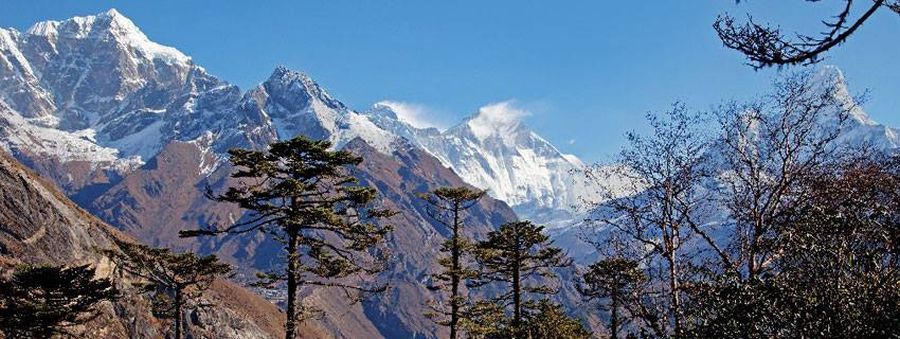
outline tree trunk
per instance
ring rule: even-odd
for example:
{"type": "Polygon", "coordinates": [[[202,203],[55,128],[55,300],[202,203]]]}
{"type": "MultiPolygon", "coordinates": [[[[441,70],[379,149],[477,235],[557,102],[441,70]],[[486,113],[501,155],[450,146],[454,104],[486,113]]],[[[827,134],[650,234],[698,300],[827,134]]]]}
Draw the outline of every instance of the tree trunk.
{"type": "Polygon", "coordinates": [[[611,339],[618,339],[619,327],[618,306],[619,302],[619,295],[615,291],[611,297],[611,310],[610,325],[611,339]]]}
{"type": "Polygon", "coordinates": [[[451,255],[452,264],[451,273],[451,308],[450,331],[450,339],[457,339],[458,337],[457,328],[459,320],[459,301],[460,267],[459,229],[460,225],[459,215],[461,207],[457,203],[454,207],[454,214],[451,255]]]}
{"type": "Polygon", "coordinates": [[[175,317],[175,330],[174,339],[182,339],[183,316],[182,312],[183,306],[183,298],[181,290],[176,287],[175,292],[174,300],[175,312],[174,319],[175,317]]]}
{"type": "Polygon", "coordinates": [[[757,262],[758,260],[758,254],[760,250],[759,243],[763,235],[763,224],[759,217],[757,216],[753,223],[753,228],[751,241],[748,258],[748,280],[752,280],[757,277],[760,268],[757,262]]]}
{"type": "Polygon", "coordinates": [[[522,317],[521,302],[521,283],[520,274],[521,266],[520,257],[521,241],[518,226],[515,226],[515,246],[513,256],[513,275],[512,280],[514,313],[513,324],[514,332],[517,338],[522,335],[521,321],[522,317]]]}
{"type": "Polygon", "coordinates": [[[287,299],[286,314],[287,316],[285,328],[285,339],[294,339],[296,336],[296,307],[297,303],[296,298],[297,287],[298,255],[298,230],[289,230],[287,268],[286,272],[287,276],[287,299]]]}
{"type": "Polygon", "coordinates": [[[669,285],[671,302],[670,309],[674,322],[674,330],[676,337],[680,337],[682,328],[681,319],[681,300],[679,291],[680,287],[680,283],[677,274],[677,269],[674,251],[670,251],[665,255],[669,264],[669,285]]]}
{"type": "Polygon", "coordinates": [[[517,267],[513,273],[513,298],[514,310],[513,327],[516,334],[522,333],[521,328],[521,320],[522,316],[521,307],[521,286],[519,272],[517,267]]]}

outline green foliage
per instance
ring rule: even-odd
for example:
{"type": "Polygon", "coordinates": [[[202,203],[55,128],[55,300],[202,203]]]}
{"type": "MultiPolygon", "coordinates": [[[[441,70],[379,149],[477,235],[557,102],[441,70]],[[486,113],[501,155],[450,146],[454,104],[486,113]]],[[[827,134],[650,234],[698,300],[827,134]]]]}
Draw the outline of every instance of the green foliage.
{"type": "Polygon", "coordinates": [[[591,299],[598,298],[609,298],[615,296],[624,296],[633,291],[635,287],[646,281],[646,275],[640,270],[638,262],[624,258],[611,258],[601,260],[589,266],[583,277],[584,282],[579,291],[586,297],[591,299]]]}
{"type": "Polygon", "coordinates": [[[182,330],[182,311],[187,301],[194,300],[200,297],[203,292],[208,289],[217,277],[229,275],[232,270],[231,266],[221,262],[215,255],[199,256],[193,253],[174,253],[164,248],[154,248],[139,244],[124,242],[117,242],[117,249],[101,250],[116,263],[117,267],[141,279],[136,285],[144,292],[151,294],[154,316],[166,319],[174,319],[175,338],[180,339],[182,330]]]}
{"type": "Polygon", "coordinates": [[[504,224],[498,230],[489,232],[486,239],[478,243],[475,252],[475,257],[478,264],[478,276],[467,285],[474,288],[492,284],[499,284],[499,288],[507,291],[492,298],[496,304],[512,307],[512,328],[521,326],[525,310],[530,297],[555,293],[556,289],[552,285],[557,277],[553,269],[571,265],[571,260],[565,256],[561,249],[552,246],[552,241],[542,232],[544,227],[535,225],[529,221],[518,221],[504,224]]]}
{"type": "Polygon", "coordinates": [[[578,288],[580,293],[589,300],[601,299],[609,301],[603,305],[604,309],[610,313],[609,330],[612,338],[617,338],[626,318],[620,313],[620,309],[629,309],[639,303],[639,295],[641,288],[647,281],[647,277],[640,268],[638,262],[625,258],[617,257],[602,260],[590,265],[582,277],[582,281],[578,288]]]}
{"type": "Polygon", "coordinates": [[[568,316],[564,311],[561,305],[550,302],[546,300],[541,300],[531,307],[531,311],[527,314],[523,326],[521,338],[525,338],[536,339],[540,338],[555,339],[583,339],[592,338],[592,333],[583,327],[582,322],[575,318],[568,316]]]}
{"type": "Polygon", "coordinates": [[[475,303],[470,311],[476,313],[463,324],[471,338],[484,339],[519,338],[536,339],[581,339],[592,338],[592,333],[585,328],[581,321],[566,314],[562,306],[546,300],[529,302],[528,310],[523,314],[522,324],[517,327],[513,326],[513,319],[505,313],[503,307],[494,302],[482,301],[475,303]]]}
{"type": "Polygon", "coordinates": [[[109,279],[94,279],[95,271],[87,265],[73,267],[51,266],[19,266],[10,278],[0,281],[0,329],[6,338],[50,338],[58,335],[65,336],[74,335],[66,331],[69,327],[82,324],[96,317],[99,313],[96,309],[97,303],[117,298],[118,292],[109,279]]]}
{"type": "Polygon", "coordinates": [[[492,301],[484,300],[479,300],[467,305],[462,312],[460,327],[465,330],[469,337],[475,339],[504,338],[510,336],[511,319],[506,313],[505,308],[501,305],[492,301]]]}
{"type": "Polygon", "coordinates": [[[385,248],[379,247],[392,229],[389,225],[379,225],[374,221],[394,215],[392,211],[374,206],[377,190],[361,183],[351,171],[364,160],[348,151],[331,151],[331,142],[299,136],[290,140],[274,142],[264,151],[233,149],[229,151],[231,163],[236,167],[231,176],[237,181],[222,194],[216,195],[209,188],[207,196],[216,201],[235,204],[249,211],[238,223],[225,227],[213,227],[183,231],[179,234],[184,237],[263,232],[281,242],[287,255],[286,266],[283,272],[265,272],[259,285],[271,288],[283,283],[287,284],[287,339],[295,336],[296,322],[304,316],[297,311],[305,308],[297,305],[297,289],[302,285],[315,285],[341,288],[356,301],[364,294],[383,291],[385,286],[358,286],[358,275],[377,273],[382,270],[389,254],[385,248]]]}
{"type": "Polygon", "coordinates": [[[444,241],[440,250],[444,255],[437,259],[443,270],[433,275],[434,280],[438,282],[429,288],[446,291],[448,295],[448,306],[444,307],[433,301],[428,302],[431,309],[426,315],[438,324],[449,327],[451,339],[457,338],[460,321],[466,321],[470,315],[464,314],[463,309],[469,304],[460,291],[460,286],[466,281],[475,277],[477,272],[472,269],[466,259],[473,247],[472,242],[463,234],[465,211],[473,207],[485,196],[486,192],[465,187],[443,187],[418,196],[428,204],[428,212],[431,217],[449,229],[450,233],[449,238],[444,241]]]}

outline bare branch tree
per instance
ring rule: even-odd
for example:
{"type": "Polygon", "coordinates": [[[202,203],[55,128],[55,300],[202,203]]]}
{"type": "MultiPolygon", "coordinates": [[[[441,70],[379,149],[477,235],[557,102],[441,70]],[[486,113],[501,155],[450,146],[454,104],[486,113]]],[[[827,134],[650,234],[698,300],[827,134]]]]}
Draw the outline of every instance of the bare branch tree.
{"type": "Polygon", "coordinates": [[[623,240],[628,244],[623,254],[640,263],[649,282],[642,303],[632,311],[658,337],[679,336],[683,327],[683,285],[694,254],[685,251],[682,246],[695,239],[700,205],[709,199],[701,184],[706,176],[705,154],[707,139],[700,128],[703,121],[701,115],[689,113],[682,104],[677,104],[663,116],[647,115],[653,132],[647,136],[631,133],[627,134],[628,144],[619,157],[620,166],[596,172],[587,172],[588,176],[602,182],[607,178],[626,179],[627,185],[617,184],[619,190],[628,190],[610,193],[611,199],[597,206],[591,221],[601,232],[593,241],[600,251],[604,251],[611,239],[623,240]]]}
{"type": "MultiPolygon", "coordinates": [[[[855,7],[854,0],[844,0],[845,4],[840,12],[831,20],[822,20],[826,30],[817,36],[795,33],[795,38],[790,37],[781,31],[780,27],[757,23],[752,16],[748,16],[747,22],[742,25],[737,23],[734,17],[727,14],[720,15],[713,25],[719,37],[726,47],[739,51],[747,57],[749,65],[757,69],[773,66],[792,65],[807,65],[819,62],[823,53],[843,43],[881,8],[886,8],[900,14],[900,1],[874,0],[868,5],[863,4],[865,11],[858,17],[852,19],[851,14],[855,7]]],[[[818,2],[821,0],[804,0],[810,2],[818,2]]]]}
{"type": "Polygon", "coordinates": [[[770,270],[771,263],[778,254],[775,238],[776,226],[784,216],[810,197],[811,192],[804,189],[815,174],[821,172],[837,159],[840,148],[835,141],[841,134],[854,104],[841,101],[834,81],[816,81],[814,72],[804,71],[785,76],[775,83],[775,91],[758,102],[745,105],[728,104],[719,109],[717,114],[723,134],[720,139],[719,158],[724,175],[719,177],[722,203],[726,208],[733,232],[730,244],[726,244],[734,262],[740,266],[739,273],[750,280],[770,270]]]}

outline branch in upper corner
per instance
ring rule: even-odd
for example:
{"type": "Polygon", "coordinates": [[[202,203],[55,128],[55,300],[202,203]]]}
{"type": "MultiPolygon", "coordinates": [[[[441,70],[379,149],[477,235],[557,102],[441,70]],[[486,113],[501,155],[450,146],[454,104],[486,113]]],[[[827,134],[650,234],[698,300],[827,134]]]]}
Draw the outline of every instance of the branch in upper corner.
{"type": "MultiPolygon", "coordinates": [[[[790,37],[782,32],[778,26],[757,23],[749,15],[747,22],[743,24],[737,24],[732,16],[725,14],[719,16],[713,26],[725,46],[738,51],[745,55],[749,61],[748,65],[758,70],[765,67],[789,65],[809,65],[821,61],[822,54],[843,43],[879,9],[884,6],[900,14],[900,1],[895,0],[889,3],[884,0],[876,0],[861,16],[851,23],[850,17],[853,7],[853,0],[845,0],[845,5],[832,21],[823,21],[826,30],[818,36],[812,36],[795,33],[795,38],[790,37]]],[[[818,2],[814,0],[806,0],[810,2],[818,2]]]]}

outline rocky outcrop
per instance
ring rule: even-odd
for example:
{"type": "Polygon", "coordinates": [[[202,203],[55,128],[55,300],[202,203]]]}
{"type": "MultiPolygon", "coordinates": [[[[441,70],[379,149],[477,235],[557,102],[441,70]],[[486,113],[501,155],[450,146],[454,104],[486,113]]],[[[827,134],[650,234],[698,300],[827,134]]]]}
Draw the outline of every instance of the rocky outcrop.
{"type": "MultiPolygon", "coordinates": [[[[7,274],[18,264],[78,265],[91,264],[97,269],[98,275],[112,278],[123,292],[123,297],[117,301],[101,303],[102,315],[77,330],[86,338],[162,338],[169,332],[170,324],[152,317],[147,300],[133,287],[129,278],[113,268],[110,262],[97,252],[97,248],[112,248],[116,241],[135,241],[123,233],[109,226],[75,205],[51,185],[38,177],[8,155],[0,153],[0,273],[7,274]]],[[[248,290],[226,281],[217,281],[202,302],[215,305],[214,307],[190,308],[187,332],[196,338],[270,338],[282,336],[283,315],[276,307],[248,290]]],[[[309,328],[304,332],[312,336],[320,330],[309,328]]]]}

